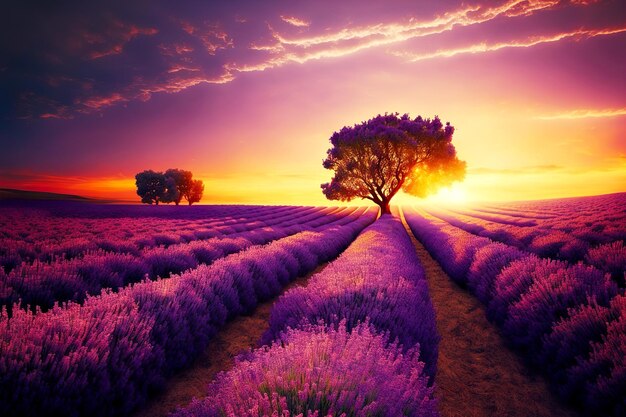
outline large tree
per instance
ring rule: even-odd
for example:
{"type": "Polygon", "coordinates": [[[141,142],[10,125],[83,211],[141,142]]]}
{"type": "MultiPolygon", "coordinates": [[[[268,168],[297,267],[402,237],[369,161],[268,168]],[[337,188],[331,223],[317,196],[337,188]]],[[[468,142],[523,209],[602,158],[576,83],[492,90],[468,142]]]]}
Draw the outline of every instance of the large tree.
{"type": "Polygon", "coordinates": [[[444,126],[438,117],[431,119],[423,119],[420,115],[413,120],[406,114],[393,113],[378,116],[351,127],[345,127],[331,136],[330,141],[332,146],[327,152],[327,157],[323,162],[324,167],[335,172],[332,182],[321,185],[324,194],[331,200],[349,201],[355,198],[369,199],[380,206],[382,213],[390,213],[390,202],[400,189],[413,195],[424,196],[452,183],[463,179],[465,174],[465,163],[457,158],[456,151],[451,141],[455,129],[448,123],[444,126]]]}

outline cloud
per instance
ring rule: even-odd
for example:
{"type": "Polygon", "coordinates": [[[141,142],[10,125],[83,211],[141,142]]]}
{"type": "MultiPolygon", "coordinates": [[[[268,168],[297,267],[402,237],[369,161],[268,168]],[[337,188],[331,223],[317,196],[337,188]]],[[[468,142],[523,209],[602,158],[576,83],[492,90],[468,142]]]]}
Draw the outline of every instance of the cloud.
{"type": "MultiPolygon", "coordinates": [[[[213,5],[204,9],[182,6],[166,12],[159,9],[167,6],[156,1],[160,6],[147,11],[139,4],[109,6],[103,3],[93,10],[51,14],[19,6],[25,21],[39,23],[37,28],[23,28],[15,22],[8,31],[18,42],[9,45],[8,53],[0,61],[7,84],[0,80],[0,88],[9,92],[14,118],[70,119],[79,114],[91,114],[136,100],[149,100],[154,93],[174,93],[202,84],[224,84],[233,81],[242,73],[261,71],[294,63],[303,64],[313,60],[346,57],[365,50],[389,46],[406,47],[407,41],[425,39],[429,45],[436,44],[444,34],[509,19],[527,19],[540,13],[559,12],[565,8],[592,7],[593,1],[529,0],[510,0],[468,5],[460,2],[446,10],[444,3],[437,2],[439,13],[406,18],[406,9],[389,7],[382,11],[376,8],[347,6],[349,21],[340,13],[311,14],[315,7],[293,8],[282,13],[270,8],[259,9],[249,6],[213,5]]],[[[510,47],[529,47],[543,43],[569,39],[579,40],[623,32],[625,28],[611,29],[585,29],[504,42],[489,42],[431,52],[397,51],[393,53],[414,61],[462,54],[487,52],[510,47]]],[[[321,7],[340,9],[340,5],[330,4],[321,7]]]]}
{"type": "Polygon", "coordinates": [[[521,40],[514,40],[490,44],[485,42],[464,47],[440,50],[430,53],[415,54],[410,52],[394,52],[394,55],[406,58],[411,62],[426,60],[437,58],[446,58],[464,54],[476,54],[496,51],[507,48],[526,48],[545,43],[551,43],[563,40],[581,40],[601,36],[611,35],[626,32],[626,27],[619,28],[587,29],[581,29],[573,31],[549,35],[535,36],[521,40]]]}
{"type": "Polygon", "coordinates": [[[112,106],[114,104],[127,101],[125,97],[118,93],[113,93],[107,96],[101,96],[91,97],[88,99],[81,102],[82,105],[89,109],[99,109],[112,106]]]}
{"type": "Polygon", "coordinates": [[[163,43],[158,46],[162,54],[165,56],[173,57],[194,52],[194,47],[188,44],[180,42],[182,43],[168,43],[170,44],[163,43]]]}
{"type": "Polygon", "coordinates": [[[92,49],[89,54],[89,58],[94,59],[102,58],[110,55],[114,55],[122,53],[124,47],[128,42],[141,35],[151,36],[157,34],[159,30],[152,28],[145,28],[130,24],[125,23],[119,20],[114,19],[104,34],[98,33],[88,30],[82,33],[82,37],[92,49]]]}
{"type": "Polygon", "coordinates": [[[603,0],[570,0],[570,3],[577,5],[587,6],[590,5],[598,3],[603,0]]]}
{"type": "Polygon", "coordinates": [[[306,27],[310,26],[310,22],[294,17],[292,17],[281,15],[280,18],[285,22],[291,25],[298,27],[306,27]]]}
{"type": "Polygon", "coordinates": [[[205,22],[198,26],[194,26],[193,24],[186,21],[182,21],[181,26],[184,31],[190,35],[198,38],[202,43],[209,54],[214,55],[220,50],[234,47],[233,39],[224,31],[219,23],[210,24],[205,22]]]}
{"type": "Polygon", "coordinates": [[[500,17],[528,16],[537,11],[553,8],[559,4],[558,0],[510,0],[500,5],[492,7],[477,5],[464,7],[427,20],[419,20],[412,18],[405,22],[379,23],[365,26],[344,28],[319,35],[288,36],[272,29],[273,43],[265,45],[254,45],[255,49],[271,52],[271,56],[266,60],[250,64],[231,63],[227,68],[232,71],[244,72],[259,71],[284,65],[288,63],[304,63],[311,60],[347,56],[366,49],[395,44],[418,38],[440,34],[457,28],[481,24],[500,17]]]}
{"type": "Polygon", "coordinates": [[[89,114],[95,111],[100,111],[115,104],[136,100],[146,101],[150,99],[153,93],[176,93],[186,89],[192,87],[202,84],[224,84],[230,82],[233,78],[229,74],[225,74],[212,78],[202,74],[194,75],[199,69],[178,68],[169,72],[167,79],[159,83],[145,83],[138,81],[127,88],[126,91],[113,93],[111,95],[103,97],[91,97],[77,103],[77,111],[81,113],[89,114]]]}
{"type": "Polygon", "coordinates": [[[584,109],[574,110],[567,112],[558,114],[539,116],[535,118],[545,120],[559,120],[563,119],[570,120],[592,118],[602,118],[622,116],[626,115],[626,106],[625,108],[613,109],[584,109]]]}

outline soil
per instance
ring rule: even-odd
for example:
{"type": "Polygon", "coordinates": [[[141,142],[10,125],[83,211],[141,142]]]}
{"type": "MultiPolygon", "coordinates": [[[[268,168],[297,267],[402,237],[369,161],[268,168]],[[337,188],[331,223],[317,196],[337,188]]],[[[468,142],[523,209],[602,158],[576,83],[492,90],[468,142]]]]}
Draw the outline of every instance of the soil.
{"type": "Polygon", "coordinates": [[[546,381],[539,375],[534,374],[523,362],[519,356],[509,349],[495,326],[487,320],[483,306],[477,299],[450,279],[420,242],[415,239],[401,214],[402,220],[415,246],[417,255],[425,270],[431,298],[435,308],[437,328],[441,336],[436,382],[436,396],[439,400],[439,408],[442,417],[529,417],[573,417],[579,415],[560,402],[556,396],[550,391],[546,381]]]}
{"type": "MultiPolygon", "coordinates": [[[[258,347],[261,336],[268,328],[271,309],[278,297],[258,305],[251,315],[236,317],[220,330],[203,353],[196,359],[192,365],[169,379],[164,391],[157,396],[149,400],[139,411],[135,413],[133,417],[165,417],[178,408],[186,407],[195,398],[204,398],[207,394],[207,386],[219,372],[229,370],[234,364],[234,360],[237,355],[247,350],[258,347]]],[[[296,279],[284,288],[280,295],[292,287],[306,286],[310,277],[324,269],[327,263],[317,267],[314,271],[307,275],[296,279]]]]}

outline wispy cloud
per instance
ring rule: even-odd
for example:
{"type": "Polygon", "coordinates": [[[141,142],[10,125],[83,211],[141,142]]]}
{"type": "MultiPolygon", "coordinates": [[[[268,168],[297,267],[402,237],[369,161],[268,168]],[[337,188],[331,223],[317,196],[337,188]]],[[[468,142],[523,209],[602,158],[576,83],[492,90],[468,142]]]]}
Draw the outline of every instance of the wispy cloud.
{"type": "Polygon", "coordinates": [[[536,117],[537,119],[546,120],[578,119],[595,118],[604,118],[622,116],[626,115],[626,107],[622,108],[616,109],[580,109],[562,113],[551,115],[545,115],[536,117]]]}
{"type": "Polygon", "coordinates": [[[310,23],[302,19],[301,19],[294,17],[287,16],[281,15],[280,17],[284,22],[297,27],[306,27],[310,26],[310,23]]]}
{"type": "Polygon", "coordinates": [[[119,20],[113,20],[110,27],[104,35],[102,34],[87,31],[82,34],[83,40],[93,48],[89,55],[89,59],[97,59],[112,55],[116,55],[122,53],[124,46],[133,39],[141,35],[154,35],[158,33],[158,29],[141,27],[123,22],[119,20]]]}
{"type": "Polygon", "coordinates": [[[556,0],[510,0],[500,5],[491,7],[479,5],[465,6],[460,9],[429,20],[419,20],[412,18],[403,23],[393,22],[344,29],[319,35],[298,36],[284,35],[272,28],[274,43],[265,45],[255,45],[254,49],[267,51],[272,54],[268,59],[252,64],[244,64],[232,63],[225,68],[229,70],[242,72],[261,71],[270,68],[277,67],[290,63],[303,63],[317,59],[347,56],[366,49],[396,44],[417,38],[440,34],[457,28],[481,24],[502,17],[528,16],[538,11],[556,7],[560,2],[556,0]]]}
{"type": "Polygon", "coordinates": [[[228,33],[224,31],[219,23],[205,23],[201,26],[197,26],[189,22],[182,21],[181,24],[183,30],[190,35],[198,38],[202,43],[210,55],[215,55],[217,51],[234,47],[233,39],[228,33]]]}
{"type": "Polygon", "coordinates": [[[496,51],[508,48],[526,48],[535,46],[540,44],[557,42],[563,40],[581,40],[601,36],[611,35],[626,32],[626,26],[619,28],[597,29],[581,29],[569,32],[565,32],[551,35],[535,36],[526,39],[509,41],[490,44],[485,42],[464,47],[439,50],[431,53],[415,54],[411,52],[393,52],[394,55],[406,58],[410,61],[413,62],[438,58],[446,58],[464,54],[476,54],[496,51]]]}
{"type": "MultiPolygon", "coordinates": [[[[429,18],[380,18],[389,21],[367,24],[320,24],[301,15],[273,14],[268,20],[258,21],[237,18],[231,22],[190,17],[170,19],[169,23],[158,25],[136,24],[112,17],[105,18],[100,31],[88,31],[83,25],[65,55],[89,58],[88,73],[65,74],[75,79],[71,95],[61,82],[61,78],[41,77],[51,81],[45,89],[31,89],[19,96],[21,118],[71,118],[78,114],[96,113],[106,108],[135,100],[149,100],[154,93],[174,93],[201,84],[224,84],[233,81],[240,73],[261,71],[295,63],[302,64],[314,60],[346,57],[365,50],[386,47],[398,48],[392,53],[413,61],[441,58],[462,54],[477,54],[508,48],[519,48],[566,40],[579,40],[625,32],[626,27],[603,29],[580,29],[573,31],[494,43],[484,42],[467,46],[455,46],[433,52],[418,52],[406,50],[408,41],[427,39],[429,45],[436,43],[439,35],[501,19],[526,19],[533,15],[562,8],[590,6],[594,1],[570,0],[568,4],[562,0],[504,0],[497,3],[463,5],[429,18]],[[146,52],[147,60],[140,62],[133,56],[140,48],[155,48],[146,52]],[[112,56],[124,71],[117,72],[112,60],[102,58],[112,56]],[[131,40],[144,36],[143,44],[131,45],[131,40]]],[[[66,59],[62,56],[56,60],[61,66],[66,59]]]]}
{"type": "MultiPolygon", "coordinates": [[[[130,102],[134,100],[143,101],[149,100],[154,93],[175,93],[202,84],[225,84],[233,81],[233,76],[228,73],[212,77],[202,73],[201,69],[188,67],[173,66],[161,82],[145,82],[139,79],[125,88],[106,95],[87,96],[83,98],[77,98],[71,106],[41,96],[31,95],[25,100],[41,109],[46,109],[39,114],[37,118],[68,120],[75,118],[76,114],[89,114],[98,113],[112,106],[130,102]]],[[[26,115],[22,118],[29,119],[33,117],[33,111],[27,110],[26,115]]]]}
{"type": "Polygon", "coordinates": [[[577,5],[585,5],[583,6],[591,5],[597,3],[598,3],[603,0],[570,0],[570,3],[577,5]]]}
{"type": "Polygon", "coordinates": [[[183,55],[193,52],[194,50],[193,46],[185,43],[180,42],[178,43],[163,43],[159,45],[159,49],[162,55],[172,57],[183,55]]]}

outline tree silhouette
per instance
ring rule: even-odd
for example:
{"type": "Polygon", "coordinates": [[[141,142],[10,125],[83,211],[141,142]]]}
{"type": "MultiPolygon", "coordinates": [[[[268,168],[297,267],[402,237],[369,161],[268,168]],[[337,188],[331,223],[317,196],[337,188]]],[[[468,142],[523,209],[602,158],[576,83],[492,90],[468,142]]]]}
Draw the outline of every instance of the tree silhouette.
{"type": "Polygon", "coordinates": [[[171,178],[175,182],[176,196],[172,201],[177,205],[179,205],[182,198],[188,194],[190,189],[192,185],[192,172],[184,170],[176,169],[168,169],[164,174],[166,178],[171,178]]]}
{"type": "Polygon", "coordinates": [[[187,201],[190,206],[195,202],[199,202],[203,196],[204,186],[201,180],[193,180],[190,188],[186,196],[187,201]]]}
{"type": "Polygon", "coordinates": [[[187,199],[189,205],[200,201],[204,190],[204,186],[201,180],[193,180],[191,172],[177,169],[168,169],[165,173],[148,170],[139,173],[135,175],[137,189],[137,193],[141,198],[142,203],[152,204],[167,203],[174,202],[177,206],[183,198],[187,199]]]}
{"type": "Polygon", "coordinates": [[[413,120],[406,114],[393,113],[378,116],[351,127],[345,127],[331,136],[330,141],[333,147],[327,150],[327,157],[323,162],[323,166],[336,172],[330,183],[321,184],[323,192],[328,199],[333,200],[349,201],[357,197],[370,200],[379,205],[383,213],[390,213],[390,202],[400,189],[417,196],[424,196],[435,191],[441,187],[463,179],[465,174],[465,163],[457,158],[455,147],[451,144],[454,128],[448,123],[444,126],[438,117],[432,119],[423,119],[420,115],[413,120]]]}
{"type": "Polygon", "coordinates": [[[153,203],[157,205],[161,202],[167,202],[169,195],[167,192],[167,186],[165,177],[163,173],[150,170],[146,170],[135,175],[137,189],[137,193],[141,198],[142,203],[153,204],[153,203]]]}

